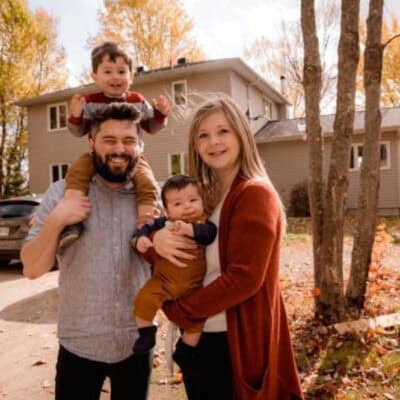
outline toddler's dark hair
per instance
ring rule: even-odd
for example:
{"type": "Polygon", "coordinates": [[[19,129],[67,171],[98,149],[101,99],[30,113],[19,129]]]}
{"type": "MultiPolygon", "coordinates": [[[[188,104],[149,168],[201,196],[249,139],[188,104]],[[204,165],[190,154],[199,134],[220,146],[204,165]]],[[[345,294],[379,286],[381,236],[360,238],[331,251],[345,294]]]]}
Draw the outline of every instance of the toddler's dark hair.
{"type": "Polygon", "coordinates": [[[132,71],[132,60],[130,56],[115,42],[108,41],[97,46],[93,49],[91,53],[92,70],[95,74],[99,66],[103,60],[105,56],[109,55],[109,59],[114,63],[118,57],[122,57],[128,66],[131,73],[132,71]]]}

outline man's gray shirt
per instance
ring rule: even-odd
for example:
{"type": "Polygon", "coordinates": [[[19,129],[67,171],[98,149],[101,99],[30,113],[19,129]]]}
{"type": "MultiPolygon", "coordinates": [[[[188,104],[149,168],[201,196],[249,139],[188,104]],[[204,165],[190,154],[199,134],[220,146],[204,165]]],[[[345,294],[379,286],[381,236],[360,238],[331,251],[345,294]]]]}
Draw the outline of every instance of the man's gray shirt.
{"type": "MultiPolygon", "coordinates": [[[[76,355],[93,360],[110,363],[121,361],[132,354],[132,346],[137,337],[136,325],[132,317],[132,299],[150,276],[150,267],[133,250],[129,243],[135,228],[136,218],[136,209],[135,194],[131,183],[118,190],[114,191],[105,186],[100,179],[94,177],[90,184],[89,197],[91,205],[90,217],[84,223],[84,231],[80,238],[62,253],[57,255],[59,270],[59,289],[58,334],[60,344],[76,355]]],[[[32,240],[40,231],[48,215],[64,195],[65,183],[63,179],[50,186],[37,210],[35,222],[26,240],[32,240]]]]}

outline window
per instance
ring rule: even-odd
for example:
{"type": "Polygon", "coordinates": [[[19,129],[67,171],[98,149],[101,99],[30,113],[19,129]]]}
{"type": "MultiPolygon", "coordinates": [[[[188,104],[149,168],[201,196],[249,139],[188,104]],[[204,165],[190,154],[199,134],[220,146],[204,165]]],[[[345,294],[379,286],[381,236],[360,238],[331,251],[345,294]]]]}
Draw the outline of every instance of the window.
{"type": "Polygon", "coordinates": [[[187,104],[187,82],[185,81],[177,81],[172,83],[172,97],[175,104],[183,106],[187,104]]]}
{"type": "Polygon", "coordinates": [[[69,165],[67,164],[52,164],[54,165],[50,165],[50,183],[52,183],[64,178],[65,178],[66,174],[68,170],[69,165]]]}
{"type": "Polygon", "coordinates": [[[263,110],[264,116],[268,118],[268,119],[272,119],[272,103],[268,98],[264,97],[263,98],[263,110]]]}
{"type": "Polygon", "coordinates": [[[57,104],[53,104],[48,106],[48,130],[51,131],[60,130],[66,128],[67,124],[67,104],[65,103],[61,103],[57,104]]]}
{"type": "MultiPolygon", "coordinates": [[[[357,144],[351,145],[350,161],[349,170],[360,170],[363,157],[363,145],[357,144]]],[[[380,143],[380,169],[390,169],[390,145],[387,141],[387,143],[380,143]]]]}
{"type": "Polygon", "coordinates": [[[187,156],[183,153],[178,153],[176,154],[169,154],[169,175],[173,175],[184,174],[186,171],[185,165],[186,167],[185,156],[187,156]]]}

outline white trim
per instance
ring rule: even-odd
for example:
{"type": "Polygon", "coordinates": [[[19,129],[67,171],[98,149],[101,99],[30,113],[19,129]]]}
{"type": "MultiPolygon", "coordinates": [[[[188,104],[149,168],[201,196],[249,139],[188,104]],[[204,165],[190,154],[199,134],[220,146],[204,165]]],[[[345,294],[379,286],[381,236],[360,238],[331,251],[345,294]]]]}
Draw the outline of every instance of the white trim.
{"type": "MultiPolygon", "coordinates": [[[[350,168],[350,165],[349,167],[349,171],[353,172],[354,171],[360,171],[360,166],[361,166],[358,160],[358,148],[363,147],[364,147],[364,143],[355,143],[351,145],[351,151],[355,151],[355,164],[354,168],[350,168]]],[[[387,148],[387,155],[388,157],[386,166],[380,166],[380,170],[389,170],[391,167],[391,153],[390,142],[388,141],[381,141],[378,146],[385,145],[387,148]]],[[[380,157],[380,147],[379,149],[379,159],[380,157]]],[[[379,161],[381,161],[380,158],[379,161]]]]}
{"type": "Polygon", "coordinates": [[[47,120],[47,128],[48,132],[54,132],[61,131],[67,129],[68,113],[68,103],[66,102],[61,102],[57,103],[52,103],[47,105],[47,116],[46,114],[47,120]],[[60,127],[60,114],[59,110],[60,106],[65,106],[65,111],[66,123],[65,127],[60,127]],[[51,128],[51,124],[50,111],[51,108],[56,108],[56,112],[57,126],[56,128],[51,128]]]}
{"type": "Polygon", "coordinates": [[[383,170],[387,170],[391,169],[391,149],[390,142],[388,141],[382,141],[381,140],[380,145],[386,145],[387,147],[387,158],[388,156],[387,163],[389,165],[385,166],[381,166],[380,169],[383,170]]]}
{"type": "Polygon", "coordinates": [[[263,105],[263,113],[266,118],[266,119],[270,120],[274,119],[272,118],[273,114],[273,103],[267,96],[263,95],[262,97],[263,105]],[[266,112],[267,104],[268,106],[268,115],[266,112]]]}
{"type": "Polygon", "coordinates": [[[173,103],[175,106],[184,107],[186,106],[188,102],[187,93],[187,81],[185,80],[176,80],[178,81],[173,81],[171,84],[172,99],[173,103]],[[177,85],[178,84],[183,84],[184,88],[184,93],[185,103],[183,104],[177,104],[175,101],[175,85],[177,85]]]}
{"type": "Polygon", "coordinates": [[[66,163],[59,163],[49,164],[49,183],[50,185],[57,181],[53,181],[53,166],[57,166],[58,167],[59,179],[63,179],[62,174],[62,166],[65,165],[69,168],[70,167],[70,163],[66,163]]]}
{"type": "Polygon", "coordinates": [[[184,174],[185,172],[185,164],[184,166],[185,153],[181,153],[183,152],[179,153],[168,153],[168,175],[171,176],[172,174],[172,156],[179,155],[180,157],[180,174],[184,174]]]}

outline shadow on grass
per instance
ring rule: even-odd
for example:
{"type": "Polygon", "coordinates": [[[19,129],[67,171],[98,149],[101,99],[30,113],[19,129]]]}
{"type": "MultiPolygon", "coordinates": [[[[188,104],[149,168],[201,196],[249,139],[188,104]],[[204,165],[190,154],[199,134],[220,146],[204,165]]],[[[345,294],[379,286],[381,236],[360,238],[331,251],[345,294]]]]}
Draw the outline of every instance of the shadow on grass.
{"type": "Polygon", "coordinates": [[[57,307],[58,299],[58,292],[57,288],[54,288],[12,304],[3,309],[0,313],[0,319],[16,322],[23,322],[37,324],[47,324],[56,322],[57,307]]]}

